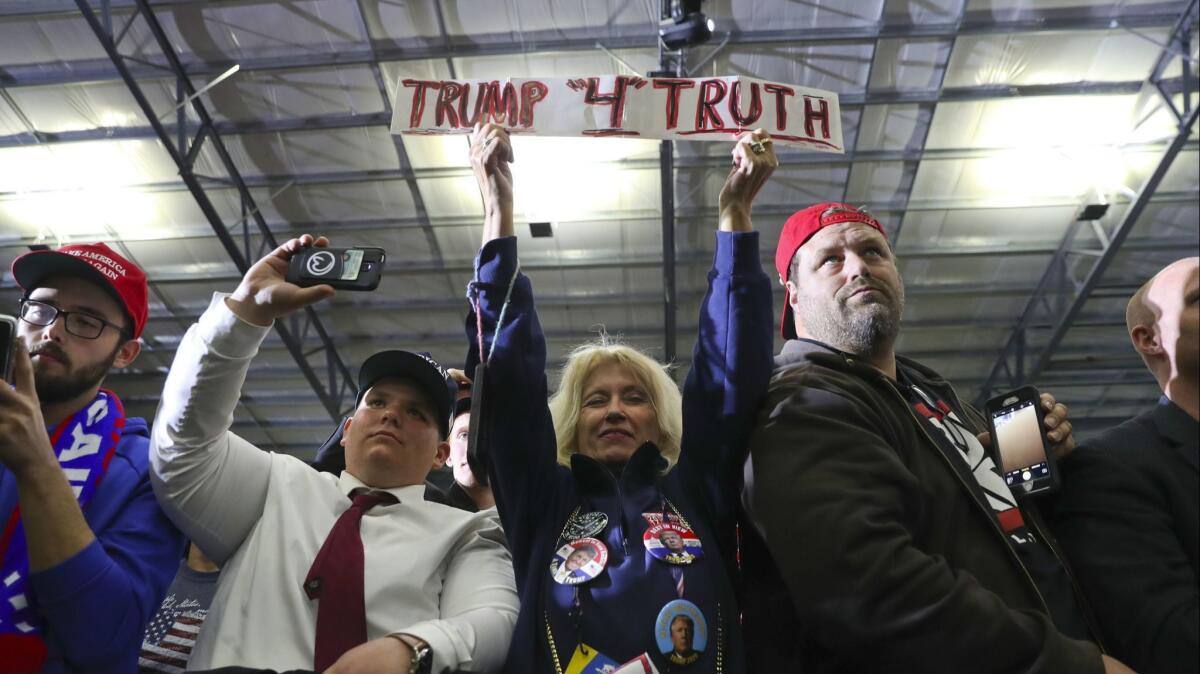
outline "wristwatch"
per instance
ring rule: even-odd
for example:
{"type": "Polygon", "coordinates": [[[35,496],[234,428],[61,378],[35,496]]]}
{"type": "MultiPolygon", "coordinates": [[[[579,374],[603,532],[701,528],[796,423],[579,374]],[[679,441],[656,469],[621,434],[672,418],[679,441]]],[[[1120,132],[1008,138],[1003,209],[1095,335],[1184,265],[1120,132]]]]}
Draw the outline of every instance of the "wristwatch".
{"type": "Polygon", "coordinates": [[[406,644],[412,651],[412,656],[407,674],[431,674],[432,668],[432,650],[427,644],[413,636],[406,634],[390,634],[390,636],[406,644]]]}

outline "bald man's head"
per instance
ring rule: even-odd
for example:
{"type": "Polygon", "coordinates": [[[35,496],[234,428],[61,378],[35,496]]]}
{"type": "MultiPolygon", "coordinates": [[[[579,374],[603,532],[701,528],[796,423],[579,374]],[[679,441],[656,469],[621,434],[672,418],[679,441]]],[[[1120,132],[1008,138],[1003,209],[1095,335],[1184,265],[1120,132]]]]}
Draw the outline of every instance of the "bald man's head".
{"type": "Polygon", "coordinates": [[[1126,323],[1133,344],[1161,385],[1180,378],[1194,383],[1198,378],[1196,369],[1199,358],[1197,354],[1200,313],[1197,303],[1200,292],[1200,256],[1180,259],[1167,266],[1141,287],[1130,300],[1126,309],[1126,323]]]}
{"type": "Polygon", "coordinates": [[[1157,275],[1139,287],[1127,304],[1125,318],[1128,331],[1131,335],[1136,326],[1144,326],[1153,325],[1156,318],[1154,314],[1146,304],[1146,296],[1157,275]]]}

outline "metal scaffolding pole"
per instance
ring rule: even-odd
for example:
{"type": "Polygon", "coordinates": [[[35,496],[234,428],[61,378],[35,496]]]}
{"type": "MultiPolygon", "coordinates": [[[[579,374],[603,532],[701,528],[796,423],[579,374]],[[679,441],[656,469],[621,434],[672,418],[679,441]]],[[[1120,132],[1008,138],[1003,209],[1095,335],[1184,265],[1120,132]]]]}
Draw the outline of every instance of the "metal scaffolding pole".
{"type": "Polygon", "coordinates": [[[1196,90],[1190,65],[1191,35],[1194,30],[1200,0],[1192,0],[1182,13],[1147,80],[1178,121],[1175,136],[1116,226],[1107,231],[1099,221],[1076,220],[1071,224],[978,394],[975,402],[980,405],[999,387],[1014,388],[1036,380],[1050,366],[1052,357],[1078,318],[1090,296],[1155,193],[1179,152],[1184,148],[1195,125],[1199,107],[1194,99],[1196,90]],[[1183,74],[1182,108],[1177,107],[1170,94],[1161,86],[1168,64],[1177,59],[1181,62],[1183,74]],[[1028,332],[1032,324],[1052,317],[1054,326],[1048,338],[1040,348],[1028,343],[1028,332]],[[1075,242],[1089,225],[1097,243],[1091,247],[1080,247],[1075,242]],[[1082,283],[1075,281],[1070,267],[1072,263],[1088,267],[1082,283]]]}
{"type": "MultiPolygon", "coordinates": [[[[102,2],[99,14],[84,0],[76,0],[77,6],[178,169],[181,178],[239,271],[244,274],[256,258],[279,245],[222,141],[218,130],[183,67],[174,48],[146,0],[137,0],[137,10],[127,21],[125,28],[114,34],[108,2],[102,2]],[[128,26],[138,20],[145,21],[167,61],[164,71],[176,78],[177,108],[164,114],[154,110],[118,48],[128,26]],[[194,169],[196,161],[204,147],[212,148],[226,174],[220,181],[236,190],[240,199],[242,219],[228,226],[206,192],[199,176],[194,169]],[[174,134],[162,124],[162,116],[175,115],[174,134]],[[260,238],[256,253],[252,251],[252,221],[260,238]],[[189,106],[198,119],[193,136],[187,113],[189,106]],[[241,244],[234,234],[240,228],[241,244]]],[[[275,322],[275,329],[332,420],[341,420],[347,401],[353,400],[355,390],[352,375],[335,348],[327,331],[314,310],[310,306],[301,313],[275,322]],[[313,365],[322,354],[324,362],[313,365]],[[325,377],[317,374],[323,368],[325,377]]]]}
{"type": "MultiPolygon", "coordinates": [[[[661,209],[662,270],[663,288],[663,341],[663,362],[674,363],[677,354],[676,237],[675,179],[674,142],[664,139],[660,144],[659,162],[661,209]]],[[[682,50],[671,54],[661,40],[656,40],[658,53],[659,70],[647,76],[682,76],[684,56],[682,50]]],[[[658,16],[664,16],[663,0],[658,3],[658,16]]]]}

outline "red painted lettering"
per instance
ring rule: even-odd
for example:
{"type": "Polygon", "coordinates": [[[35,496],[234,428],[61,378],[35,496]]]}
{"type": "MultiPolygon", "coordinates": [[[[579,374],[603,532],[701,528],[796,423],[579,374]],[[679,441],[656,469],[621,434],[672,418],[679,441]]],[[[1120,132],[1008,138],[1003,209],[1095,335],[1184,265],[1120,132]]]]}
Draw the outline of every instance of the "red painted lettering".
{"type": "Polygon", "coordinates": [[[404,79],[401,83],[405,88],[410,87],[414,88],[412,105],[409,126],[414,128],[420,127],[425,107],[425,95],[427,89],[439,90],[443,84],[438,81],[428,81],[422,80],[404,79]]]}
{"type": "Polygon", "coordinates": [[[535,104],[546,98],[549,92],[548,88],[545,84],[538,81],[527,81],[522,83],[521,90],[520,122],[522,126],[527,128],[532,127],[534,119],[534,108],[535,104]]]}
{"type": "Polygon", "coordinates": [[[518,121],[519,101],[515,86],[510,82],[506,82],[501,85],[497,80],[488,84],[484,98],[484,117],[500,125],[514,124],[518,121]]]}
{"type": "Polygon", "coordinates": [[[701,82],[699,99],[697,105],[695,130],[724,129],[724,123],[715,106],[724,99],[727,92],[727,87],[724,81],[717,79],[711,79],[701,82]]]}
{"type": "Polygon", "coordinates": [[[610,118],[609,129],[620,129],[623,125],[627,90],[631,79],[641,79],[624,76],[616,76],[613,89],[612,93],[602,93],[598,91],[599,77],[587,77],[587,86],[583,102],[590,105],[605,105],[610,106],[610,118]]]}
{"type": "Polygon", "coordinates": [[[462,127],[454,103],[463,93],[463,85],[456,82],[445,81],[442,85],[435,107],[435,124],[440,127],[448,123],[451,128],[457,128],[462,127]]]}
{"type": "Polygon", "coordinates": [[[462,95],[460,96],[458,106],[459,120],[464,127],[472,127],[478,122],[482,122],[481,115],[486,93],[490,88],[490,83],[478,83],[473,113],[474,114],[468,115],[468,101],[472,87],[470,83],[464,83],[462,95]]]}
{"type": "Polygon", "coordinates": [[[682,90],[694,88],[695,81],[687,79],[653,79],[653,88],[658,89],[667,89],[665,112],[667,129],[675,129],[678,123],[679,101],[682,90]]]}
{"type": "Polygon", "coordinates": [[[814,110],[812,106],[813,97],[804,96],[804,105],[805,117],[804,124],[805,132],[807,136],[815,138],[814,121],[820,121],[821,125],[821,137],[825,139],[830,139],[830,128],[829,109],[828,102],[823,99],[815,99],[819,101],[818,109],[814,110]]]}
{"type": "Polygon", "coordinates": [[[767,93],[774,94],[776,107],[776,130],[783,131],[787,129],[787,107],[786,96],[795,96],[795,90],[788,86],[767,83],[762,86],[767,93]]]}
{"type": "Polygon", "coordinates": [[[751,83],[751,100],[749,112],[744,117],[741,113],[741,80],[735,80],[731,86],[729,102],[729,111],[732,117],[740,127],[750,127],[758,120],[762,112],[760,88],[758,83],[751,83]]]}

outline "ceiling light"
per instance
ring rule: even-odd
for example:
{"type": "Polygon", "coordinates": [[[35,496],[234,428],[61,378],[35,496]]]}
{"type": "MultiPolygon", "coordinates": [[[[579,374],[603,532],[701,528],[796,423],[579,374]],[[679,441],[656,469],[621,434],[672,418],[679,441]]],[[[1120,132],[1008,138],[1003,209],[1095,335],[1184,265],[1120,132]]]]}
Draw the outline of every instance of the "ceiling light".
{"type": "MultiPolygon", "coordinates": [[[[658,204],[658,179],[653,180],[653,195],[647,188],[647,172],[657,173],[657,166],[627,167],[621,160],[653,156],[656,143],[629,139],[563,138],[517,136],[512,141],[516,160],[511,166],[515,188],[514,211],[518,219],[530,222],[550,222],[561,223],[579,221],[599,213],[658,204]],[[563,165],[563,157],[572,157],[572,164],[565,170],[563,165]]],[[[472,181],[468,182],[471,192],[477,193],[472,181]]]]}

